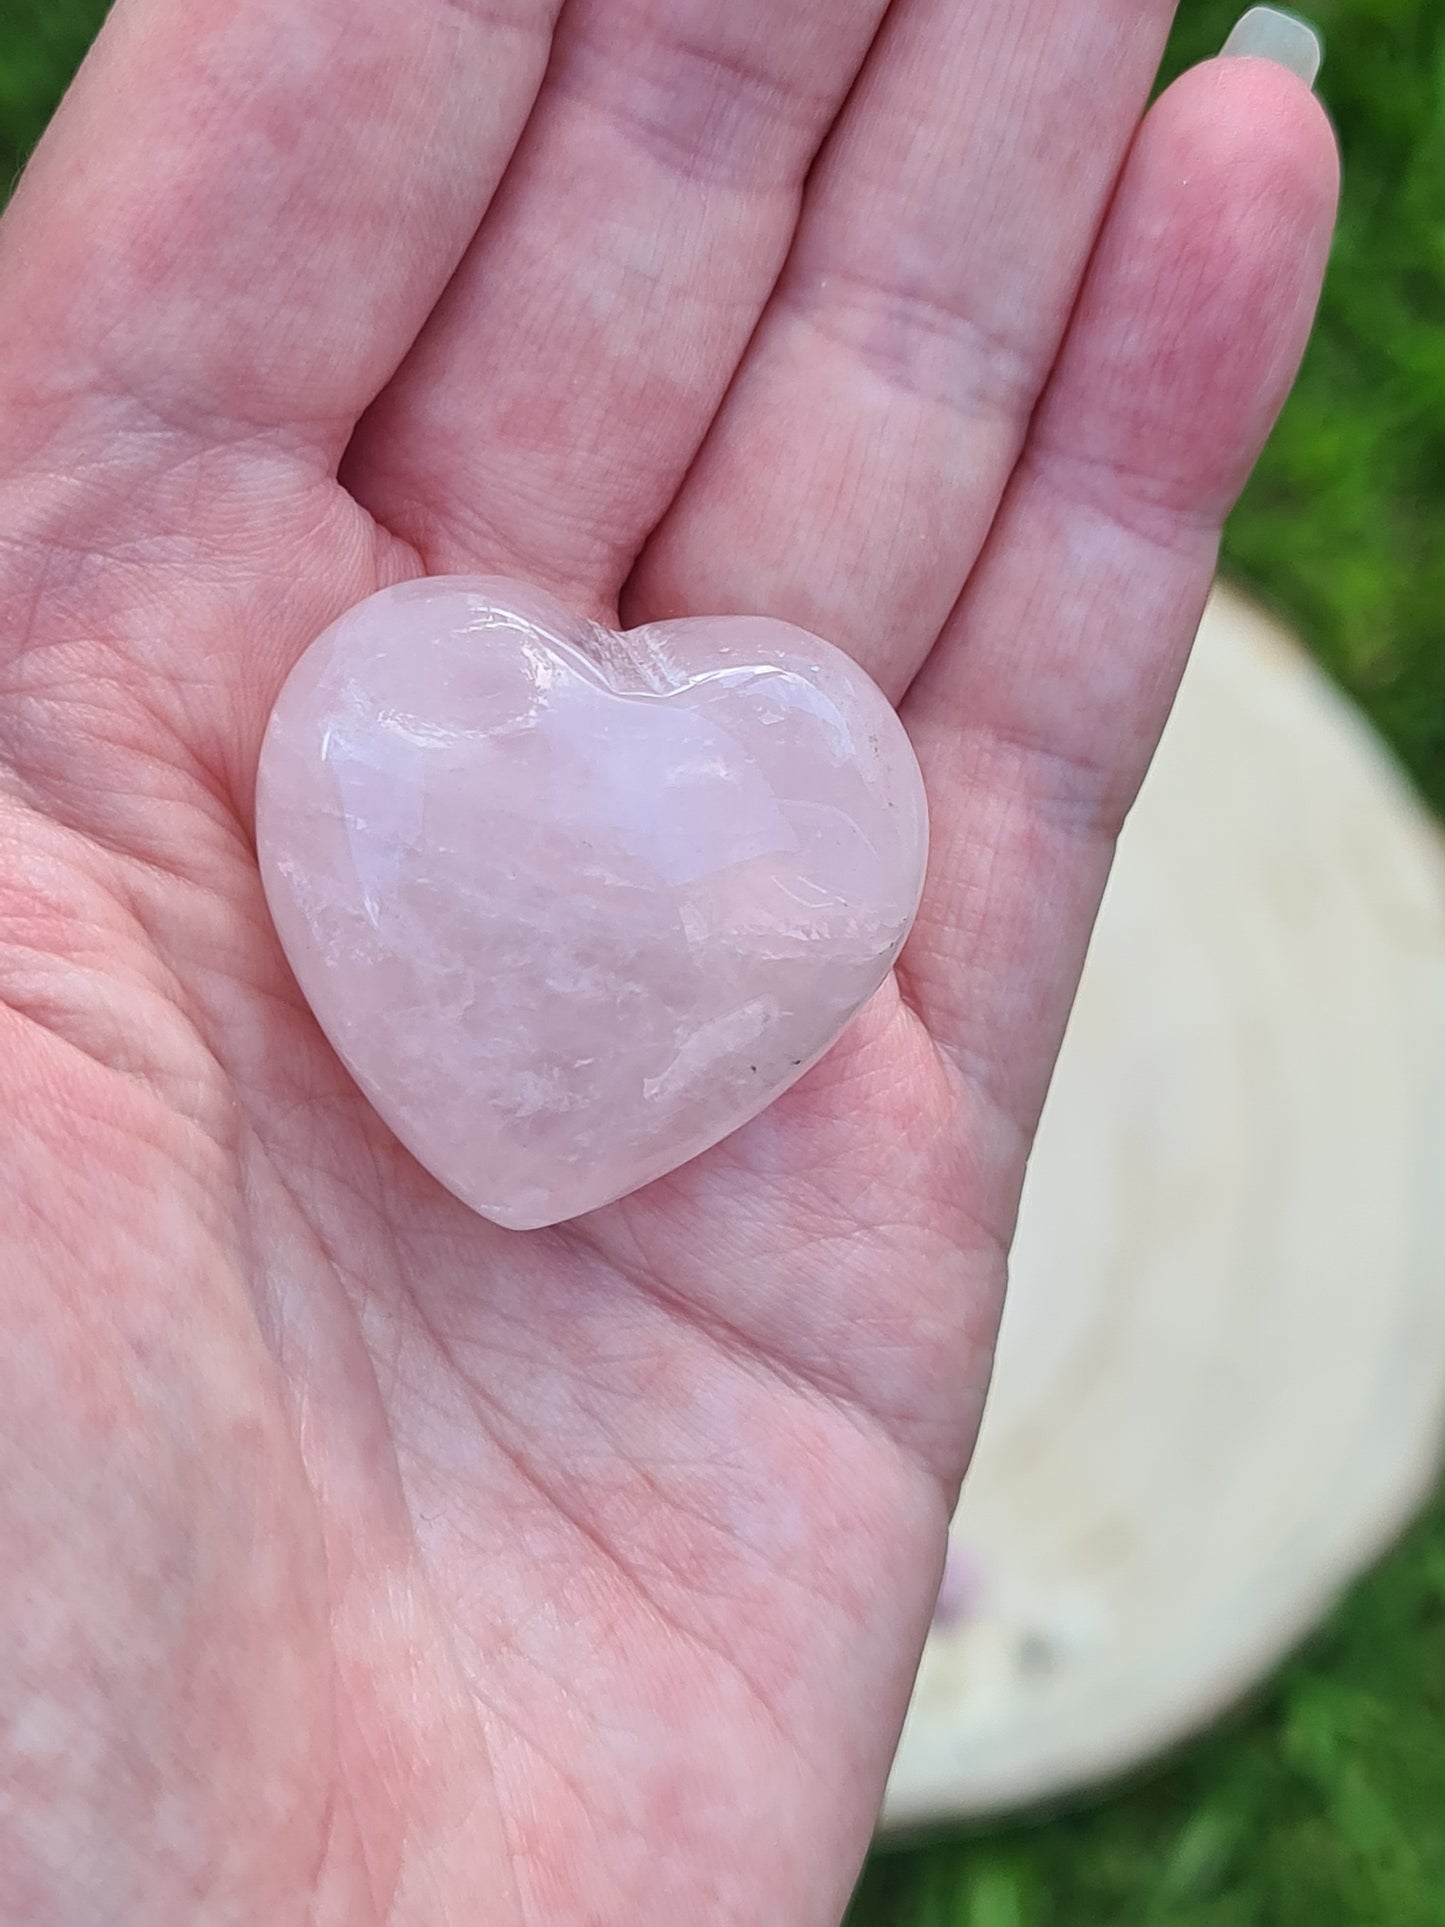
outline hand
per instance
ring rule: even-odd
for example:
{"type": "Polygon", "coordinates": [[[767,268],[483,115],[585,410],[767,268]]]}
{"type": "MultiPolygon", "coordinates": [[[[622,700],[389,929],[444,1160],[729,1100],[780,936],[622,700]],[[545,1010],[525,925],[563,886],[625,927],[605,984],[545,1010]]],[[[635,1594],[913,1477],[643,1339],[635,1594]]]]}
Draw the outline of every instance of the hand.
{"type": "Polygon", "coordinates": [[[1171,11],[1163,0],[979,0],[655,0],[531,0],[122,0],[4,220],[0,267],[0,1913],[7,1922],[352,1927],[810,1927],[839,1918],[866,1845],[940,1571],[946,1524],[980,1411],[1023,1165],[1120,823],[1162,724],[1209,583],[1219,528],[1294,373],[1322,273],[1336,188],[1332,137],[1306,87],[1264,61],[1214,62],[1179,83],[1135,134],[1171,11]],[[265,717],[289,664],[329,620],[380,585],[427,569],[530,576],[595,615],[746,611],[791,618],[849,648],[900,702],[931,787],[935,851],[926,905],[901,969],[820,1069],[734,1140],[644,1193],[555,1232],[511,1236],[473,1218],[403,1154],[356,1093],[300,1002],[269,930],[250,842],[251,783],[265,717]]]}

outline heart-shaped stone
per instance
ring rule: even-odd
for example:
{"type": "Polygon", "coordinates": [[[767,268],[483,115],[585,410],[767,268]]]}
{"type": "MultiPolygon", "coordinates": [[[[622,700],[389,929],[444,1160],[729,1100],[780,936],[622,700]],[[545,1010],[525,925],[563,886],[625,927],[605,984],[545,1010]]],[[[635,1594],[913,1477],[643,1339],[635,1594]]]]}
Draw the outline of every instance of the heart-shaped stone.
{"type": "Polygon", "coordinates": [[[587,623],[526,584],[446,577],[392,587],[351,610],[306,652],[282,690],[265,739],[258,778],[257,831],[264,886],[286,956],[322,1028],[377,1111],[424,1166],[475,1210],[509,1228],[534,1228],[568,1219],[661,1177],[753,1118],[820,1058],[887,975],[916,913],[926,863],[926,810],[920,773],[901,723],[879,689],[842,652],[789,624],[754,618],[672,620],[621,634],[587,623]]]}

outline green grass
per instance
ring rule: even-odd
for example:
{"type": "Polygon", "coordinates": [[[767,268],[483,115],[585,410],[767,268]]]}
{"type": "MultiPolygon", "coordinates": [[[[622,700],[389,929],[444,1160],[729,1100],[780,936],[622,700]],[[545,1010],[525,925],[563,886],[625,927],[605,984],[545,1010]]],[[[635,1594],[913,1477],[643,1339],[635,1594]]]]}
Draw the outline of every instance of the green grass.
{"type": "MultiPolygon", "coordinates": [[[[876,1858],[861,1886],[849,1927],[1445,1927],[1445,1496],[1246,1714],[1140,1782],[1076,1813],[876,1858]]],[[[1227,567],[1296,620],[1332,673],[1374,718],[1429,799],[1445,810],[1445,141],[1445,14],[1437,0],[1317,0],[1330,48],[1322,88],[1339,125],[1347,163],[1342,229],[1319,328],[1298,390],[1226,538],[1227,567]]],[[[15,173],[102,13],[98,0],[6,0],[0,32],[0,177],[15,173]]],[[[1169,71],[1218,47],[1243,0],[1184,0],[1169,71]]]]}

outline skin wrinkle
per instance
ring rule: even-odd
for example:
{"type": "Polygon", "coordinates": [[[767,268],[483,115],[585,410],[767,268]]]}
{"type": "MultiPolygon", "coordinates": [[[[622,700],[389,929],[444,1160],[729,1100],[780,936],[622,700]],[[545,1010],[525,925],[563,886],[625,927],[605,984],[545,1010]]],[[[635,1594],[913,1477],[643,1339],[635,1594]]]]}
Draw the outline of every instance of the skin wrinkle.
{"type": "MultiPolygon", "coordinates": [[[[729,1365],[778,1380],[788,1391],[844,1416],[865,1439],[872,1438],[890,1448],[896,1443],[888,1434],[886,1421],[868,1407],[848,1385],[818,1369],[776,1354],[759,1358],[755,1344],[714,1307],[703,1310],[688,1305],[683,1297],[666,1283],[638,1249],[628,1260],[620,1259],[615,1246],[604,1256],[595,1244],[589,1248],[635,1290],[649,1297],[662,1312],[685,1317],[729,1365]]],[[[585,1227],[576,1235],[585,1239],[585,1227]]],[[[805,1239],[803,1249],[811,1249],[805,1239]]]]}
{"type": "MultiPolygon", "coordinates": [[[[466,1365],[457,1360],[457,1367],[460,1373],[468,1385],[469,1386],[474,1386],[479,1392],[482,1387],[478,1386],[478,1383],[466,1365]]],[[[661,1609],[661,1601],[657,1601],[650,1587],[647,1591],[647,1597],[661,1609]]],[[[536,1467],[529,1465],[524,1469],[531,1476],[539,1476],[536,1472],[536,1467]]],[[[566,1513],[568,1513],[568,1517],[577,1518],[575,1509],[569,1505],[566,1508],[566,1513]]],[[[692,1577],[688,1582],[688,1592],[696,1592],[696,1587],[692,1582],[692,1577]]],[[[441,1333],[437,1333],[437,1336],[445,1346],[449,1342],[445,1337],[441,1337],[441,1333]]],[[[495,1423],[493,1426],[489,1426],[488,1430],[495,1436],[495,1423]]],[[[613,1541],[610,1537],[607,1541],[607,1545],[613,1545],[613,1541]]],[[[553,1490],[550,1483],[546,1490],[553,1490]]],[[[634,1578],[636,1578],[636,1574],[634,1574],[634,1578]]]]}
{"type": "Polygon", "coordinates": [[[78,1252],[77,1254],[79,1254],[78,1252]]]}
{"type": "MultiPolygon", "coordinates": [[[[691,1336],[716,1352],[724,1374],[737,1371],[756,1387],[769,1362],[758,1358],[756,1350],[739,1342],[735,1351],[724,1336],[681,1306],[658,1302],[658,1294],[609,1265],[609,1291],[634,1292],[647,1312],[647,1327],[655,1329],[659,1312],[666,1321],[678,1316],[691,1336]]],[[[486,1430],[510,1459],[517,1449],[502,1439],[495,1421],[502,1409],[496,1402],[497,1394],[486,1389],[474,1368],[463,1362],[456,1341],[428,1316],[425,1327],[468,1397],[481,1399],[492,1419],[486,1430]]],[[[660,1495],[662,1488],[643,1465],[632,1465],[625,1436],[613,1432],[604,1421],[604,1408],[587,1402],[591,1378],[568,1386],[591,1430],[596,1430],[605,1438],[608,1452],[627,1465],[627,1478],[635,1478],[660,1495]]],[[[849,1421],[853,1416],[840,1400],[818,1395],[816,1388],[801,1385],[796,1390],[819,1417],[837,1416],[849,1421]]],[[[508,1353],[504,1346],[494,1341],[486,1355],[493,1361],[509,1355],[529,1369],[536,1365],[529,1349],[508,1353]]],[[[715,1526],[710,1508],[690,1509],[685,1500],[680,1503],[668,1500],[668,1509],[715,1526]]],[[[635,1349],[628,1325],[621,1328],[629,1336],[621,1342],[616,1364],[625,1371],[635,1349]]],[[[591,1351],[595,1374],[614,1361],[591,1351]]],[[[691,1570],[670,1575],[693,1589],[695,1579],[691,1570]]],[[[529,1462],[525,1470],[530,1481],[542,1477],[529,1462]]],[[[515,1416],[508,1411],[508,1422],[515,1431],[515,1416]]],[[[716,1376],[702,1371],[703,1380],[716,1376]]],[[[518,1330],[519,1339],[525,1338],[525,1330],[518,1330]]]]}
{"type": "Polygon", "coordinates": [[[852,649],[889,691],[904,689],[945,622],[977,554],[1077,293],[1077,275],[1103,217],[1132,126],[1101,103],[1098,118],[1079,119],[1081,90],[1098,97],[1098,74],[1140,75],[1162,36],[1167,9],[1103,8],[1086,21],[1050,5],[1013,8],[1006,23],[987,14],[961,24],[949,8],[925,5],[896,11],[879,47],[891,56],[863,78],[818,164],[791,271],[825,281],[837,267],[844,287],[857,278],[971,317],[973,338],[958,340],[952,380],[941,374],[929,386],[970,396],[989,393],[996,378],[975,352],[983,340],[1005,340],[1032,366],[1032,385],[1009,435],[974,443],[961,459],[957,437],[939,437],[928,469],[910,467],[913,410],[895,408],[893,435],[851,466],[857,511],[840,510],[828,490],[836,465],[811,461],[811,442],[776,435],[775,419],[793,409],[820,420],[847,411],[851,382],[788,329],[789,309],[775,308],[701,458],[690,514],[671,517],[644,558],[631,594],[640,614],[651,614],[652,597],[673,606],[672,575],[704,577],[714,606],[790,606],[792,578],[812,578],[823,590],[805,618],[852,649]],[[946,562],[902,543],[883,570],[852,571],[847,562],[877,542],[870,504],[902,494],[933,509],[952,536],[946,562]],[[778,513],[772,496],[799,503],[808,517],[785,547],[771,539],[778,513]],[[972,193],[941,204],[932,186],[951,163],[969,174],[972,193]],[[725,509],[756,495],[756,508],[743,527],[725,509]],[[893,586],[889,602],[875,604],[873,584],[893,586]]]}
{"type": "MultiPolygon", "coordinates": [[[[931,1441],[919,1435],[914,1412],[889,1409],[851,1387],[842,1373],[829,1373],[817,1365],[788,1359],[780,1352],[763,1361],[763,1368],[796,1395],[804,1396],[847,1418],[865,1439],[872,1436],[885,1450],[903,1452],[910,1464],[938,1482],[947,1511],[956,1485],[956,1434],[960,1424],[969,1423],[966,1398],[959,1403],[963,1417],[936,1428],[939,1435],[931,1441]]],[[[697,1312],[686,1313],[732,1361],[747,1366],[750,1348],[746,1335],[715,1312],[707,1315],[704,1323],[697,1312]]],[[[649,1281],[648,1270],[635,1266],[624,1273],[638,1288],[647,1291],[663,1309],[684,1310],[676,1293],[649,1281]]],[[[803,1238],[799,1248],[815,1263],[827,1257],[831,1246],[843,1243],[843,1239],[803,1238]]],[[[758,1370],[757,1356],[752,1357],[752,1370],[758,1370]]],[[[886,1244],[887,1226],[881,1233],[886,1244]]]]}
{"type": "Polygon", "coordinates": [[[732,1654],[715,1646],[694,1626],[684,1624],[659,1598],[656,1591],[624,1553],[575,1506],[556,1482],[547,1478],[502,1437],[497,1421],[499,1409],[494,1399],[462,1368],[443,1340],[432,1334],[439,1352],[476,1407],[491,1445],[544,1503],[570,1526],[580,1540],[593,1551],[668,1633],[713,1659],[742,1684],[757,1709],[769,1721],[776,1739],[786,1746],[791,1736],[776,1710],[732,1654]]]}
{"type": "MultiPolygon", "coordinates": [[[[140,168],[125,136],[114,141],[127,163],[92,182],[91,218],[109,219],[108,246],[98,257],[120,275],[95,287],[85,317],[102,322],[88,349],[111,335],[110,367],[123,363],[122,386],[183,396],[202,422],[219,408],[221,387],[255,419],[352,421],[394,369],[475,229],[477,211],[506,163],[543,73],[555,6],[542,1],[517,12],[530,25],[492,36],[478,10],[449,9],[453,21],[471,17],[478,31],[439,42],[435,16],[426,4],[401,14],[373,0],[350,6],[311,4],[302,16],[279,0],[252,0],[237,10],[209,0],[192,12],[182,55],[166,30],[141,37],[125,29],[145,11],[165,22],[166,0],[147,0],[115,14],[91,69],[131,68],[132,94],[165,105],[166,139],[158,154],[155,134],[140,168]],[[327,329],[290,328],[286,309],[271,302],[278,275],[298,310],[348,274],[367,290],[368,301],[336,310],[327,329]],[[269,112],[283,132],[267,167],[236,167],[232,144],[269,112]],[[137,331],[125,298],[127,268],[148,274],[147,328],[137,331]],[[276,232],[300,224],[311,228],[300,250],[273,247],[276,232]],[[335,105],[336,122],[308,111],[319,94],[335,105]],[[216,381],[251,357],[248,382],[216,381]],[[166,353],[167,330],[184,335],[188,353],[166,353]],[[151,177],[148,196],[128,192],[137,174],[151,177]],[[348,376],[347,392],[331,385],[333,370],[348,376]],[[386,112],[369,112],[379,90],[386,112]],[[202,299],[192,277],[211,284],[202,299]]],[[[106,97],[84,78],[67,106],[72,120],[104,119],[106,97]]],[[[29,186],[51,182],[48,144],[43,144],[29,186]]],[[[23,187],[6,225],[22,224],[29,197],[23,187]]]]}
{"type": "Polygon", "coordinates": [[[781,307],[791,310],[823,339],[853,355],[897,397],[945,407],[965,423],[996,422],[1020,440],[1039,392],[1038,360],[1012,332],[970,313],[960,296],[946,296],[884,280],[837,261],[812,274],[800,269],[785,276],[779,290],[781,307]],[[960,385],[959,370],[967,365],[986,385],[965,389],[960,385]],[[925,374],[923,363],[944,365],[925,374]]]}
{"type": "MultiPolygon", "coordinates": [[[[77,1334],[82,1336],[85,1331],[85,1325],[89,1320],[89,1312],[87,1312],[87,1305],[94,1302],[94,1292],[91,1288],[91,1292],[84,1296],[77,1293],[71,1304],[75,1313],[75,1328],[77,1328],[77,1334]]],[[[91,1287],[96,1283],[104,1283],[104,1280],[94,1280],[94,1276],[91,1266],[87,1266],[81,1276],[91,1283],[91,1287]]],[[[94,1461],[94,1465],[99,1466],[106,1465],[106,1459],[111,1456],[106,1454],[106,1457],[99,1457],[94,1461]]],[[[133,1141],[127,1137],[127,1156],[133,1156],[133,1141]]],[[[112,1348],[107,1342],[106,1345],[100,1354],[100,1359],[104,1360],[107,1351],[112,1348]]],[[[137,1362],[145,1362],[145,1353],[137,1353],[137,1362]]],[[[182,1200],[178,1210],[185,1211],[185,1205],[182,1200]]],[[[106,1295],[106,1301],[103,1303],[110,1303],[110,1295],[106,1295]]],[[[131,1351],[131,1346],[127,1340],[127,1351],[131,1351]]],[[[123,1263],[123,1253],[117,1254],[123,1263]]],[[[13,1491],[13,1484],[9,1484],[8,1489],[13,1491]]],[[[87,1353],[91,1352],[91,1347],[87,1346],[87,1353]]],[[[134,1488],[138,1491],[143,1491],[143,1488],[134,1488]]],[[[79,1488],[82,1494],[85,1488],[79,1488]]],[[[94,1221],[95,1220],[91,1220],[91,1228],[94,1221]]]]}
{"type": "MultiPolygon", "coordinates": [[[[67,556],[62,606],[88,612],[55,639],[60,664],[50,680],[61,701],[74,706],[101,692],[117,718],[94,734],[110,734],[132,754],[143,736],[155,768],[199,775],[215,802],[227,803],[225,774],[200,767],[195,749],[194,711],[229,695],[225,681],[204,656],[179,664],[158,654],[150,638],[166,632],[172,599],[196,596],[201,580],[210,577],[218,603],[234,611],[237,592],[255,599],[255,575],[245,562],[216,567],[217,544],[227,540],[229,515],[216,513],[227,483],[235,500],[234,523],[245,528],[259,502],[288,501],[285,544],[303,559],[353,507],[330,483],[302,495],[288,462],[280,490],[265,467],[238,468],[233,456],[165,437],[163,463],[148,462],[136,473],[107,462],[79,489],[75,477],[26,477],[18,496],[7,490],[8,544],[30,604],[23,623],[10,627],[4,694],[11,716],[9,759],[41,802],[50,801],[38,765],[59,760],[67,733],[50,722],[31,729],[28,755],[22,705],[38,701],[45,687],[40,665],[47,650],[35,624],[42,595],[58,602],[57,562],[67,556]],[[121,485],[161,495],[151,526],[143,531],[99,528],[85,543],[63,532],[95,522],[91,505],[121,485]]],[[[103,820],[94,813],[95,761],[88,757],[81,773],[65,785],[86,797],[96,835],[104,834],[103,820]]],[[[129,853],[145,854],[134,836],[129,853]]]]}
{"type": "MultiPolygon", "coordinates": [[[[327,1248],[326,1239],[305,1199],[288,1182],[284,1164],[257,1142],[246,1187],[249,1193],[256,1194],[255,1164],[259,1162],[270,1186],[279,1186],[291,1200],[294,1221],[314,1243],[322,1269],[330,1273],[348,1302],[359,1308],[369,1296],[362,1279],[349,1275],[345,1256],[327,1248]]],[[[396,1840],[389,1873],[377,1869],[378,1847],[366,1829],[357,1829],[359,1859],[376,1917],[389,1922],[404,1881],[407,1859],[407,1838],[404,1831],[396,1840]]],[[[263,1330],[281,1359],[280,1334],[291,1321],[282,1297],[274,1294],[261,1307],[263,1330]]],[[[335,1615],[342,1607],[328,1534],[320,1535],[321,1556],[326,1570],[326,1589],[335,1615]]],[[[400,1494],[405,1487],[400,1461],[391,1445],[385,1470],[400,1494]]],[[[308,1470],[317,1491],[318,1504],[324,1502],[326,1486],[324,1466],[308,1458],[308,1470]]],[[[338,1771],[350,1799],[350,1748],[338,1748],[338,1771]]],[[[409,1577],[421,1571],[420,1552],[413,1531],[408,1531],[406,1547],[410,1554],[409,1577]]],[[[397,1765],[399,1804],[411,1772],[403,1761],[397,1765]]],[[[368,1380],[379,1412],[381,1408],[380,1383],[373,1373],[368,1380]]],[[[372,1230],[388,1236],[384,1220],[375,1218],[372,1230]]],[[[337,1917],[349,1927],[352,1918],[349,1901],[346,1912],[337,1917]]],[[[301,1449],[305,1455],[305,1441],[312,1427],[301,1430],[301,1449]]]]}
{"type": "Polygon", "coordinates": [[[564,25],[550,78],[559,96],[590,112],[610,117],[617,129],[689,184],[756,195],[778,190],[795,200],[800,182],[787,150],[811,129],[826,126],[835,102],[811,86],[804,70],[779,75],[777,63],[744,46],[731,51],[716,30],[726,15],[707,18],[708,32],[681,27],[665,40],[649,29],[646,0],[620,28],[615,9],[604,18],[596,6],[578,6],[572,32],[564,25]],[[773,175],[766,170],[775,147],[781,149],[773,175]]]}
{"type": "MultiPolygon", "coordinates": [[[[721,13],[691,0],[639,13],[644,42],[626,64],[646,92],[651,58],[670,64],[678,44],[704,46],[726,65],[747,59],[729,43],[748,32],[770,47],[780,94],[823,103],[808,126],[802,105],[783,114],[793,192],[719,193],[699,181],[680,194],[676,166],[639,167],[636,143],[587,132],[599,91],[546,104],[520,151],[514,184],[495,204],[448,296],[350,458],[348,478],[375,513],[425,545],[450,568],[506,563],[549,586],[583,584],[586,601],[611,602],[689,465],[782,264],[802,187],[828,119],[878,23],[879,0],[850,0],[828,12],[813,0],[797,15],[752,1],[721,13]],[[616,286],[615,230],[649,233],[670,274],[666,288],[619,290],[598,315],[598,292],[616,286]],[[550,302],[535,323],[516,288],[536,288],[552,263],[574,263],[571,302],[550,302]],[[466,407],[438,422],[428,399],[447,389],[467,397],[466,407]],[[434,508],[422,536],[406,517],[429,487],[434,508]],[[583,517],[576,530],[550,506],[563,493],[583,517]],[[423,483],[410,457],[420,438],[438,440],[422,462],[423,483]],[[591,527],[610,518],[610,542],[594,544],[591,527]],[[550,375],[559,364],[572,372],[562,387],[550,375]],[[474,504],[489,499],[494,513],[480,518],[474,504]]],[[[756,167],[763,143],[729,127],[744,164],[756,167]]]]}
{"type": "MultiPolygon", "coordinates": [[[[499,1409],[471,1372],[455,1357],[449,1338],[424,1319],[424,1325],[437,1352],[446,1360],[450,1378],[484,1416],[484,1429],[493,1447],[529,1488],[538,1491],[623,1584],[663,1626],[690,1647],[706,1652],[742,1682],[759,1711],[773,1724],[784,1744],[789,1737],[768,1700],[726,1652],[717,1650],[696,1628],[686,1626],[668,1610],[614,1544],[587,1521],[586,1513],[562,1498],[558,1487],[503,1437],[496,1422],[499,1409]]],[[[484,1682],[473,1677],[473,1689],[490,1716],[515,1733],[529,1753],[539,1753],[537,1738],[518,1728],[512,1717],[486,1693],[484,1682]]],[[[573,1788],[584,1811],[590,1805],[583,1784],[573,1781],[569,1770],[560,1769],[560,1777],[573,1788]]],[[[519,1629],[513,1626],[507,1635],[508,1646],[516,1647],[519,1629]]],[[[515,1839],[510,1846],[514,1863],[522,1854],[515,1839]]],[[[540,1754],[558,1771],[558,1763],[544,1752],[540,1754]]]]}
{"type": "MultiPolygon", "coordinates": [[[[13,909],[7,909],[0,946],[0,991],[6,1009],[33,1022],[37,1031],[103,1070],[123,1074],[131,1083],[175,1097],[180,1066],[186,1064],[185,1081],[199,1086],[223,1074],[199,1032],[183,1015],[184,997],[177,982],[150,951],[136,920],[101,886],[87,887],[82,903],[35,906],[33,891],[41,881],[32,865],[13,909]],[[109,1013],[122,1010],[128,1000],[137,1000],[149,1015],[138,1035],[144,1042],[139,1050],[126,1044],[132,1030],[104,1022],[109,1013]],[[104,960],[105,943],[121,945],[122,969],[104,960]],[[87,1012],[92,1033],[98,1019],[105,1048],[85,1040],[87,1012]],[[172,1046],[164,1058],[157,1047],[164,1038],[172,1046]],[[101,922],[106,911],[119,913],[101,922]],[[34,923],[27,934],[25,917],[34,923]]],[[[55,851],[52,862],[62,875],[66,857],[55,851]]],[[[0,903],[11,893],[0,887],[0,903]]]]}
{"type": "Polygon", "coordinates": [[[1103,527],[1189,564],[1217,555],[1219,519],[1209,508],[1169,500],[1170,485],[1139,467],[1108,457],[1094,457],[1068,448],[1039,446],[1028,454],[1021,471],[1041,493],[1056,494],[1065,510],[1096,516],[1103,527]]]}
{"type": "MultiPolygon", "coordinates": [[[[918,1412],[927,1406],[926,1383],[915,1371],[909,1408],[882,1403],[871,1385],[849,1384],[847,1376],[858,1369],[852,1352],[865,1355],[874,1374],[883,1357],[875,1343],[854,1347],[836,1367],[805,1357],[784,1332],[774,1332],[761,1358],[755,1365],[797,1393],[843,1414],[865,1437],[876,1434],[949,1492],[956,1481],[957,1433],[977,1420],[966,1399],[937,1425],[920,1424],[918,1412]]],[[[664,1283],[669,1257],[666,1248],[650,1257],[633,1236],[624,1243],[615,1231],[604,1244],[589,1236],[585,1219],[574,1233],[636,1288],[663,1307],[677,1310],[741,1364],[757,1353],[757,1342],[716,1304],[705,1301],[685,1271],[671,1289],[664,1283]]],[[[806,1254],[819,1275],[829,1275],[833,1253],[848,1250],[848,1234],[839,1225],[868,1225],[870,1235],[902,1265],[908,1240],[905,1226],[891,1227],[886,1212],[869,1214],[854,1197],[846,1206],[821,1204],[810,1228],[793,1203],[794,1221],[788,1228],[789,1245],[806,1254]]],[[[981,1328],[997,1308],[1004,1268],[1003,1246],[974,1245],[971,1234],[950,1241],[947,1256],[963,1269],[960,1253],[969,1253],[969,1288],[960,1296],[977,1303],[981,1328]],[[991,1276],[999,1282],[993,1289],[986,1282],[991,1276]]],[[[753,1269],[757,1259],[727,1251],[733,1273],[740,1262],[753,1269]]],[[[949,1302],[957,1306],[960,1295],[948,1293],[949,1302]]]]}

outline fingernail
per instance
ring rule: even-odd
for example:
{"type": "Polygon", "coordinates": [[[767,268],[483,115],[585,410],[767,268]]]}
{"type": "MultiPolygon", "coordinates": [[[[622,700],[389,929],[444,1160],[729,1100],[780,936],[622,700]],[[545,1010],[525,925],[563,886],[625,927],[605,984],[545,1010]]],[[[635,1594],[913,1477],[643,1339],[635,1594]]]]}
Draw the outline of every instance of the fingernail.
{"type": "Polygon", "coordinates": [[[1249,10],[1236,25],[1222,50],[1225,57],[1252,57],[1272,60],[1285,67],[1313,87],[1323,62],[1323,44],[1319,32],[1305,19],[1272,6],[1258,6],[1249,10]]]}

